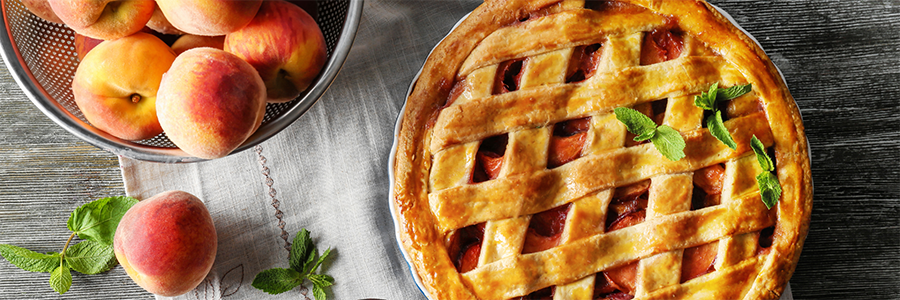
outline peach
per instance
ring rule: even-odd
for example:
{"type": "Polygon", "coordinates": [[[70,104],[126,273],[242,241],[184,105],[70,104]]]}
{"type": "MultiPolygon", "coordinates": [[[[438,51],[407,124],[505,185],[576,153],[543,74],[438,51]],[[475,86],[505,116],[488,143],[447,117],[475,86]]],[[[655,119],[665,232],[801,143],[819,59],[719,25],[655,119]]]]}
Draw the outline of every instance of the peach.
{"type": "Polygon", "coordinates": [[[139,31],[145,26],[151,17],[156,3],[152,0],[49,0],[50,7],[62,21],[73,30],[83,35],[98,39],[108,40],[115,39],[130,35],[139,31]]]}
{"type": "Polygon", "coordinates": [[[235,31],[249,23],[259,10],[262,0],[243,0],[239,1],[229,0],[157,0],[158,6],[170,23],[183,32],[191,34],[211,36],[222,35],[235,31]]]}
{"type": "Polygon", "coordinates": [[[185,33],[183,32],[171,24],[159,8],[158,6],[154,9],[153,13],[146,26],[154,31],[162,34],[171,35],[181,35],[185,33]]]}
{"type": "Polygon", "coordinates": [[[171,46],[175,53],[179,55],[185,51],[193,48],[204,47],[209,47],[222,50],[224,44],[225,36],[203,36],[187,34],[178,38],[171,46]]]}
{"type": "Polygon", "coordinates": [[[157,111],[162,127],[171,141],[189,155],[207,159],[223,157],[229,154],[243,143],[261,125],[265,112],[265,85],[255,69],[237,56],[218,49],[203,47],[188,50],[179,55],[161,82],[157,104],[157,111]]]}
{"type": "Polygon", "coordinates": [[[46,0],[22,0],[21,2],[29,11],[37,16],[42,19],[47,21],[56,23],[63,24],[63,22],[56,14],[52,9],[48,1],[46,0]]]}
{"type": "Polygon", "coordinates": [[[161,193],[137,203],[124,214],[117,227],[114,237],[113,248],[117,259],[134,282],[149,292],[161,296],[176,296],[184,294],[196,288],[208,274],[214,262],[217,249],[217,235],[212,218],[202,201],[189,193],[181,191],[169,191],[161,193]]]}
{"type": "Polygon", "coordinates": [[[267,87],[267,101],[276,103],[294,100],[302,91],[306,90],[322,69],[326,59],[326,47],[323,34],[313,18],[302,9],[290,3],[278,0],[279,1],[265,1],[254,19],[245,27],[226,36],[224,49],[240,57],[251,64],[259,73],[267,87]]]}
{"type": "Polygon", "coordinates": [[[91,38],[74,32],[74,43],[76,54],[79,60],[83,60],[87,53],[91,51],[95,47],[100,44],[103,40],[91,38]]]}
{"type": "Polygon", "coordinates": [[[175,59],[175,54],[165,43],[155,36],[145,33],[137,33],[120,39],[102,42],[87,53],[76,69],[73,81],[72,88],[76,104],[91,125],[116,137],[126,140],[141,140],[151,138],[161,133],[162,129],[157,117],[156,108],[156,97],[163,75],[175,59]]]}

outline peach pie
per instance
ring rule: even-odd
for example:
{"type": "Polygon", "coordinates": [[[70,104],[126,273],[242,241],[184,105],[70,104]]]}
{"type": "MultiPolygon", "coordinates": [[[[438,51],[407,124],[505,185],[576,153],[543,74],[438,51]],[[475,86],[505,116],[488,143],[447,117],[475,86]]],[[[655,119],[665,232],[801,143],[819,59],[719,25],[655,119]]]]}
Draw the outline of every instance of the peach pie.
{"type": "Polygon", "coordinates": [[[625,0],[619,1],[487,0],[462,21],[431,53],[408,98],[399,125],[393,168],[392,203],[401,246],[426,293],[433,299],[778,299],[795,268],[808,230],[812,202],[812,188],[807,141],[798,108],[774,65],[759,46],[711,5],[700,0],[625,0]]]}

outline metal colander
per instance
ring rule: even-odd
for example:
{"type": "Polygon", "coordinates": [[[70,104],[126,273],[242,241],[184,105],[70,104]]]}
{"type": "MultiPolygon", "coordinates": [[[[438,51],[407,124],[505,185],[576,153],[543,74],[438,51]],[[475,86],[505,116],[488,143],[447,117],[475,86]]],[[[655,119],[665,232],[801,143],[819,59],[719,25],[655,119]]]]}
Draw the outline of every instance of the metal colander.
{"type": "MultiPolygon", "coordinates": [[[[0,0],[5,30],[0,33],[0,52],[11,74],[24,92],[40,110],[55,122],[76,136],[98,147],[118,155],[141,160],[170,163],[203,161],[198,158],[190,156],[175,146],[163,133],[151,139],[134,142],[118,139],[89,125],[74,101],[71,85],[79,61],[75,53],[74,32],[66,26],[45,21],[30,13],[19,0],[0,0]]],[[[294,122],[322,95],[334,79],[345,60],[355,36],[362,10],[362,0],[319,0],[314,3],[316,7],[309,13],[314,16],[324,35],[327,47],[327,60],[323,69],[310,88],[293,101],[277,104],[268,104],[263,122],[259,129],[233,153],[248,149],[273,136],[294,122]]]]}

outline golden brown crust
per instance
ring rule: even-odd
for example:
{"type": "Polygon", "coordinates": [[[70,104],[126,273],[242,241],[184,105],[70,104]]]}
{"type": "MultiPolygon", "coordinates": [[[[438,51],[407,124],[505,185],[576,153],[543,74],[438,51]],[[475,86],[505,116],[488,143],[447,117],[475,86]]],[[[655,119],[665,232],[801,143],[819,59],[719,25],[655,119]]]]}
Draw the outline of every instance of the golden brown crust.
{"type": "MultiPolygon", "coordinates": [[[[398,133],[392,199],[401,243],[425,289],[435,299],[503,299],[525,295],[548,286],[557,286],[557,292],[578,295],[578,286],[592,286],[592,274],[638,260],[676,263],[682,249],[719,240],[717,271],[680,284],[655,279],[648,262],[636,299],[690,298],[705,294],[721,298],[774,299],[780,296],[795,267],[809,226],[812,198],[808,148],[798,108],[771,61],[759,47],[708,3],[694,0],[624,0],[648,10],[619,12],[585,10],[583,0],[489,1],[480,6],[435,48],[409,96],[398,133]],[[660,210],[645,222],[611,233],[576,228],[604,218],[612,188],[647,179],[660,183],[689,181],[691,171],[722,162],[730,172],[722,205],[694,211],[673,208],[660,210]],[[558,78],[527,68],[522,91],[492,96],[489,89],[475,87],[474,80],[492,79],[499,62],[529,56],[553,71],[552,60],[571,55],[571,48],[598,42],[606,44],[599,73],[579,84],[560,83],[558,78]],[[671,111],[664,122],[680,131],[687,141],[686,158],[675,163],[665,159],[648,144],[625,148],[610,145],[624,143],[624,129],[610,114],[612,108],[635,105],[667,97],[671,111]],[[703,113],[691,105],[692,97],[716,81],[728,85],[752,83],[753,93],[735,100],[734,110],[747,112],[725,123],[739,147],[732,151],[710,136],[697,119],[703,113]],[[592,115],[588,141],[582,158],[555,169],[546,169],[548,124],[592,115]],[[640,33],[672,23],[685,34],[686,57],[650,66],[635,66],[634,51],[621,50],[640,42],[640,33]],[[543,251],[519,256],[529,215],[573,202],[562,245],[543,251]],[[485,240],[477,269],[460,275],[448,254],[445,238],[452,230],[487,221],[486,232],[520,244],[508,246],[485,240]],[[753,134],[774,150],[783,199],[769,212],[761,205],[753,176],[760,171],[748,143],[753,134]],[[500,178],[475,185],[467,183],[479,141],[501,133],[510,133],[510,144],[500,178]],[[775,224],[773,243],[763,255],[750,250],[760,230],[775,224]],[[446,104],[455,83],[468,77],[466,93],[450,105],[446,104]],[[758,99],[763,113],[753,113],[753,99],[758,99]],[[618,253],[594,258],[585,253],[618,253]]],[[[684,198],[686,192],[655,185],[651,189],[684,198]]]]}

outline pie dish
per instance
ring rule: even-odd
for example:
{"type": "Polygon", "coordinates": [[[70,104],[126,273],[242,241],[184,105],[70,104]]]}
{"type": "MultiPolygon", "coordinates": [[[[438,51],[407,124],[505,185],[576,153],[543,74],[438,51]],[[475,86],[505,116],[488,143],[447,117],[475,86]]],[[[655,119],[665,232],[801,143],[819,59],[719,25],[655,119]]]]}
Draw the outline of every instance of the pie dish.
{"type": "Polygon", "coordinates": [[[399,122],[393,163],[392,207],[402,248],[426,293],[434,299],[778,299],[794,270],[808,229],[813,199],[807,140],[798,109],[776,68],[759,46],[708,3],[695,0],[648,1],[488,0],[461,22],[431,53],[411,91],[399,122]],[[636,142],[613,112],[618,107],[634,108],[657,123],[675,129],[685,141],[684,157],[675,161],[663,156],[651,142],[636,142]],[[711,134],[705,123],[710,114],[694,104],[694,98],[714,85],[727,87],[750,84],[751,92],[719,104],[725,126],[736,144],[733,150],[711,134]],[[773,159],[782,194],[771,209],[764,205],[756,177],[765,171],[750,145],[754,135],[773,159]]]}

